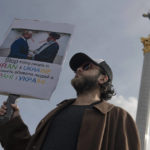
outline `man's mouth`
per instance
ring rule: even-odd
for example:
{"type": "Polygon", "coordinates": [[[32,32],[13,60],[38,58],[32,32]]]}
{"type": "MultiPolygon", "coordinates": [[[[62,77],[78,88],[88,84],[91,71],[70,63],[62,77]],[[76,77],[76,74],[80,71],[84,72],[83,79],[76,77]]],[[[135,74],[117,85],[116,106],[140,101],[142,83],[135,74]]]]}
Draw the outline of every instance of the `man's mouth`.
{"type": "Polygon", "coordinates": [[[78,78],[78,75],[75,75],[75,78],[78,78]]]}

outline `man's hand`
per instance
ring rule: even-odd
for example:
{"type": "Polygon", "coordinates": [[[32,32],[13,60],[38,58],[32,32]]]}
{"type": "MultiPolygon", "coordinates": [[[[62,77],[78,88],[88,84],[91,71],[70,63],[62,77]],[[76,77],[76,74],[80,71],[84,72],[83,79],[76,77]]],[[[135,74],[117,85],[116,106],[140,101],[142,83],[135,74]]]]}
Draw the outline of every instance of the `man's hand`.
{"type": "MultiPolygon", "coordinates": [[[[11,104],[12,108],[13,108],[14,112],[12,116],[12,118],[14,118],[18,116],[19,116],[19,109],[17,105],[15,104],[11,104]]],[[[0,116],[6,115],[5,114],[7,110],[6,103],[6,102],[5,100],[3,103],[3,105],[1,105],[0,110],[0,116]]]]}

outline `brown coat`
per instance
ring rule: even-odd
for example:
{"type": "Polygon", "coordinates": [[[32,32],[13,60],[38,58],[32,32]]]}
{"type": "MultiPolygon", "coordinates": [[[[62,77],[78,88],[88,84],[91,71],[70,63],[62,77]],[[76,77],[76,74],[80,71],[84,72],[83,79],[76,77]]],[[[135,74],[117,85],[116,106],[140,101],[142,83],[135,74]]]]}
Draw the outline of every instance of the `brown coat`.
{"type": "MultiPolygon", "coordinates": [[[[107,101],[102,101],[102,102],[93,106],[94,109],[86,109],[82,121],[80,131],[77,143],[77,150],[140,150],[140,141],[137,129],[135,123],[130,115],[124,110],[120,108],[106,102],[107,101]]],[[[42,144],[50,123],[51,123],[53,116],[61,110],[74,102],[74,98],[70,100],[66,100],[62,102],[43,119],[41,121],[38,126],[34,135],[30,136],[27,126],[23,122],[20,117],[16,117],[6,124],[0,127],[0,139],[1,143],[5,150],[40,150],[42,144]]]]}

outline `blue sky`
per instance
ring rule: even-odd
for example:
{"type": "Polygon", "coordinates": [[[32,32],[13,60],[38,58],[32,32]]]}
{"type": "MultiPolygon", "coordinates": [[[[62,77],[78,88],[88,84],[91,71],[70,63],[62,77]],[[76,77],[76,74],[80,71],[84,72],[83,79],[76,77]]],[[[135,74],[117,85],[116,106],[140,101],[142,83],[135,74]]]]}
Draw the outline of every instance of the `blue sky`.
{"type": "MultiPolygon", "coordinates": [[[[142,50],[143,46],[140,41],[140,37],[150,35],[150,20],[142,17],[142,14],[149,10],[150,2],[146,0],[128,0],[124,1],[118,0],[115,1],[111,0],[75,0],[28,0],[24,1],[20,0],[0,0],[0,43],[9,26],[14,18],[27,19],[35,19],[56,22],[61,22],[70,23],[75,25],[75,29],[69,46],[69,50],[66,57],[57,87],[50,100],[51,101],[44,101],[19,98],[18,103],[22,117],[25,122],[29,127],[29,130],[33,133],[40,119],[52,109],[59,102],[67,98],[75,97],[77,95],[72,87],[71,88],[70,81],[74,75],[68,66],[69,60],[73,54],[80,51],[84,52],[96,59],[102,58],[111,66],[114,74],[114,78],[113,82],[117,95],[113,98],[112,103],[120,106],[127,110],[135,119],[140,84],[143,61],[143,54],[142,50]]],[[[7,98],[4,96],[0,97],[0,103],[7,98]]]]}

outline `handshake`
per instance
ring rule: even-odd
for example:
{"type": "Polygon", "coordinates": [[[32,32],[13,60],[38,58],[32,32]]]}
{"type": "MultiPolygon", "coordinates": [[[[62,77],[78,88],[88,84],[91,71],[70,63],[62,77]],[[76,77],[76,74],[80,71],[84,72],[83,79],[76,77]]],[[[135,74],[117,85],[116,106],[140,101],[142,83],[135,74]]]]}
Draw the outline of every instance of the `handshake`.
{"type": "Polygon", "coordinates": [[[36,52],[32,50],[29,50],[29,52],[27,58],[33,60],[34,60],[34,56],[36,55],[36,52]]]}

